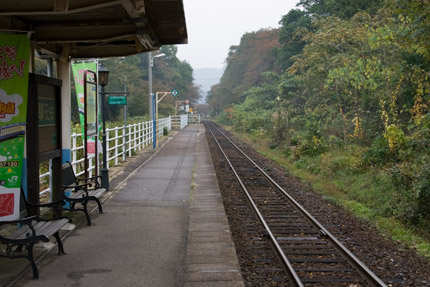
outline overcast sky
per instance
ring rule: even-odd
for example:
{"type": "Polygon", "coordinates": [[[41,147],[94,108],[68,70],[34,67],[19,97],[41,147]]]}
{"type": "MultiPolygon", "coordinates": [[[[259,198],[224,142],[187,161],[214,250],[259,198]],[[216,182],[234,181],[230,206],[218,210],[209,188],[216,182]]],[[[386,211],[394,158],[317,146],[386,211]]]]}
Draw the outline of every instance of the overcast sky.
{"type": "Polygon", "coordinates": [[[219,0],[213,1],[209,0],[183,0],[185,12],[188,35],[188,45],[178,45],[178,58],[189,62],[194,69],[201,68],[223,68],[230,46],[239,44],[242,35],[247,32],[259,31],[262,28],[274,28],[279,27],[279,22],[283,15],[287,14],[289,10],[294,9],[296,4],[299,0],[219,0]]]}

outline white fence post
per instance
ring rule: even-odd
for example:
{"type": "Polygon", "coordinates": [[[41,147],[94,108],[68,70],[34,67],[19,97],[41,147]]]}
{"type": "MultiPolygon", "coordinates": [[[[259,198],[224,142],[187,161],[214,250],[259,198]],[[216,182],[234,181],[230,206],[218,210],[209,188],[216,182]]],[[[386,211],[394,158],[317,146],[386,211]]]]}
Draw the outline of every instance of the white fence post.
{"type": "Polygon", "coordinates": [[[143,133],[142,132],[143,128],[143,124],[142,123],[138,123],[138,150],[140,151],[142,147],[142,137],[143,133]]]}
{"type": "MultiPolygon", "coordinates": [[[[77,137],[76,133],[73,133],[72,138],[72,162],[75,163],[77,159],[77,154],[76,150],[77,146],[76,137],[77,137]]],[[[75,165],[73,166],[76,171],[76,166],[75,165]]]]}
{"type": "Polygon", "coordinates": [[[136,153],[137,151],[137,149],[136,149],[138,141],[137,134],[138,136],[137,131],[137,124],[134,124],[134,134],[133,149],[136,153]]]}
{"type": "Polygon", "coordinates": [[[115,157],[115,165],[118,165],[118,129],[116,126],[115,131],[115,153],[114,151],[115,157]]]}
{"type": "Polygon", "coordinates": [[[110,140],[109,136],[110,132],[108,131],[106,131],[106,153],[107,153],[106,157],[107,165],[107,169],[109,169],[109,161],[110,163],[109,154],[110,154],[109,149],[110,151],[109,144],[109,138],[110,140]]]}
{"type": "Polygon", "coordinates": [[[129,148],[128,146],[129,157],[131,157],[131,145],[132,147],[131,141],[132,143],[131,138],[132,138],[131,129],[131,125],[132,124],[128,125],[128,131],[129,137],[128,135],[128,140],[129,148]]]}

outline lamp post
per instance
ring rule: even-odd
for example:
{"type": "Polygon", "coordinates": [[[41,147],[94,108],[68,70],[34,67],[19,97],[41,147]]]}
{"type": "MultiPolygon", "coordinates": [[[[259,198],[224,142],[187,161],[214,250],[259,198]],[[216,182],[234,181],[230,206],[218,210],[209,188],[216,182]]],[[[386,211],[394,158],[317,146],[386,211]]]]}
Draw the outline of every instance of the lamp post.
{"type": "Polygon", "coordinates": [[[149,93],[149,118],[151,122],[154,118],[153,110],[152,93],[152,75],[153,59],[156,58],[160,57],[164,57],[165,55],[164,53],[158,54],[154,56],[152,56],[152,52],[149,52],[148,55],[148,73],[149,93]]]}
{"type": "Polygon", "coordinates": [[[107,157],[106,134],[106,109],[105,96],[105,92],[104,88],[108,83],[109,71],[105,66],[101,65],[98,72],[99,85],[101,86],[101,90],[102,112],[102,117],[103,131],[102,138],[103,160],[103,165],[101,171],[102,179],[101,186],[104,188],[109,189],[109,175],[107,167],[107,157]]]}

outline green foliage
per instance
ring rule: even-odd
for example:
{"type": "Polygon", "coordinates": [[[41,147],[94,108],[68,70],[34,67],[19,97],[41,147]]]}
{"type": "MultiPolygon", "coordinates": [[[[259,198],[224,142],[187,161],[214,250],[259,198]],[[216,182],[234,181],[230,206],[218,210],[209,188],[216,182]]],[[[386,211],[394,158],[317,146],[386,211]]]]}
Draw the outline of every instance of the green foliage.
{"type": "Polygon", "coordinates": [[[296,6],[302,6],[308,13],[312,15],[331,16],[335,16],[344,19],[350,18],[358,12],[361,11],[367,11],[373,14],[383,5],[384,1],[382,0],[354,0],[356,1],[344,0],[301,0],[296,6]]]}
{"type": "Polygon", "coordinates": [[[219,121],[226,124],[227,123],[234,125],[237,130],[253,133],[263,133],[270,132],[272,127],[272,117],[278,105],[276,98],[277,94],[277,85],[279,81],[279,77],[276,73],[270,72],[266,72],[262,74],[264,82],[261,86],[252,88],[242,93],[245,100],[243,103],[234,105],[230,109],[226,109],[220,116],[219,121]]]}
{"type": "Polygon", "coordinates": [[[366,163],[371,166],[381,166],[386,163],[390,161],[391,157],[391,153],[389,147],[388,141],[385,137],[379,136],[377,137],[376,137],[371,145],[364,154],[363,156],[366,163]]]}
{"type": "Polygon", "coordinates": [[[223,110],[216,118],[217,122],[221,123],[225,125],[232,125],[233,123],[231,113],[232,109],[225,109],[227,110],[223,110]]]}
{"type": "Polygon", "coordinates": [[[296,168],[330,180],[347,194],[348,198],[357,202],[359,209],[378,216],[393,216],[405,223],[423,227],[430,222],[430,167],[430,37],[430,1],[386,0],[371,1],[319,0],[301,0],[299,4],[305,10],[292,10],[280,20],[279,39],[280,46],[267,56],[277,59],[283,69],[281,73],[275,70],[268,74],[259,73],[259,80],[247,81],[245,76],[250,70],[249,59],[255,59],[261,55],[248,46],[263,46],[265,42],[260,37],[243,36],[241,45],[232,47],[227,62],[227,67],[221,83],[212,89],[209,103],[214,111],[224,111],[219,118],[225,123],[233,125],[235,129],[267,140],[271,150],[277,151],[289,158],[296,168]]]}
{"type": "Polygon", "coordinates": [[[279,35],[279,30],[261,30],[243,35],[239,46],[231,46],[228,58],[226,60],[227,65],[219,84],[212,87],[208,96],[208,103],[213,114],[220,111],[233,104],[239,104],[244,101],[246,96],[244,92],[255,86],[261,85],[265,80],[263,73],[268,71],[271,72],[279,72],[280,69],[274,56],[274,48],[279,47],[278,37],[279,35]]]}
{"type": "Polygon", "coordinates": [[[261,103],[258,98],[252,97],[247,97],[244,103],[240,105],[233,106],[232,121],[236,129],[241,131],[253,133],[264,133],[269,127],[271,123],[270,117],[271,111],[261,107],[261,103]]]}
{"type": "Polygon", "coordinates": [[[296,168],[305,170],[310,173],[314,174],[318,174],[321,170],[321,169],[317,162],[317,158],[313,157],[304,156],[294,162],[294,164],[296,168]]]}
{"type": "Polygon", "coordinates": [[[282,69],[288,69],[294,62],[291,58],[301,53],[305,44],[305,43],[298,34],[298,31],[311,28],[311,18],[306,15],[305,11],[295,9],[289,11],[287,15],[283,16],[280,22],[281,26],[282,25],[279,36],[279,42],[282,44],[278,52],[278,56],[282,69]]]}
{"type": "Polygon", "coordinates": [[[358,175],[363,172],[363,164],[360,151],[358,152],[352,148],[346,151],[333,153],[334,152],[329,152],[322,155],[321,165],[324,166],[324,169],[327,175],[331,177],[335,177],[339,178],[345,176],[349,176],[358,175]]]}

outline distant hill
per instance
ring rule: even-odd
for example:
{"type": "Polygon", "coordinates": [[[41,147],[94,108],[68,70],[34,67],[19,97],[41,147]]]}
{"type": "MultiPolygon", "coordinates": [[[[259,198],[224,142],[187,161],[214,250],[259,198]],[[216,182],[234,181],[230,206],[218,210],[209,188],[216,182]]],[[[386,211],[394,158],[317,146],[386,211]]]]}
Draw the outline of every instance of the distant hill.
{"type": "Polygon", "coordinates": [[[226,60],[227,65],[219,83],[210,90],[210,98],[208,103],[212,107],[224,108],[232,104],[237,104],[243,102],[246,97],[245,93],[248,89],[262,85],[264,81],[263,72],[274,72],[279,74],[281,71],[277,58],[275,56],[275,51],[280,48],[279,39],[279,29],[261,29],[261,30],[244,34],[241,39],[239,46],[231,46],[228,56],[226,60]]]}
{"type": "Polygon", "coordinates": [[[210,91],[211,87],[216,84],[219,83],[221,77],[223,73],[223,69],[209,68],[202,68],[198,69],[194,69],[193,74],[194,79],[194,83],[200,86],[201,86],[202,94],[202,101],[205,102],[206,96],[208,91],[210,91]]]}

